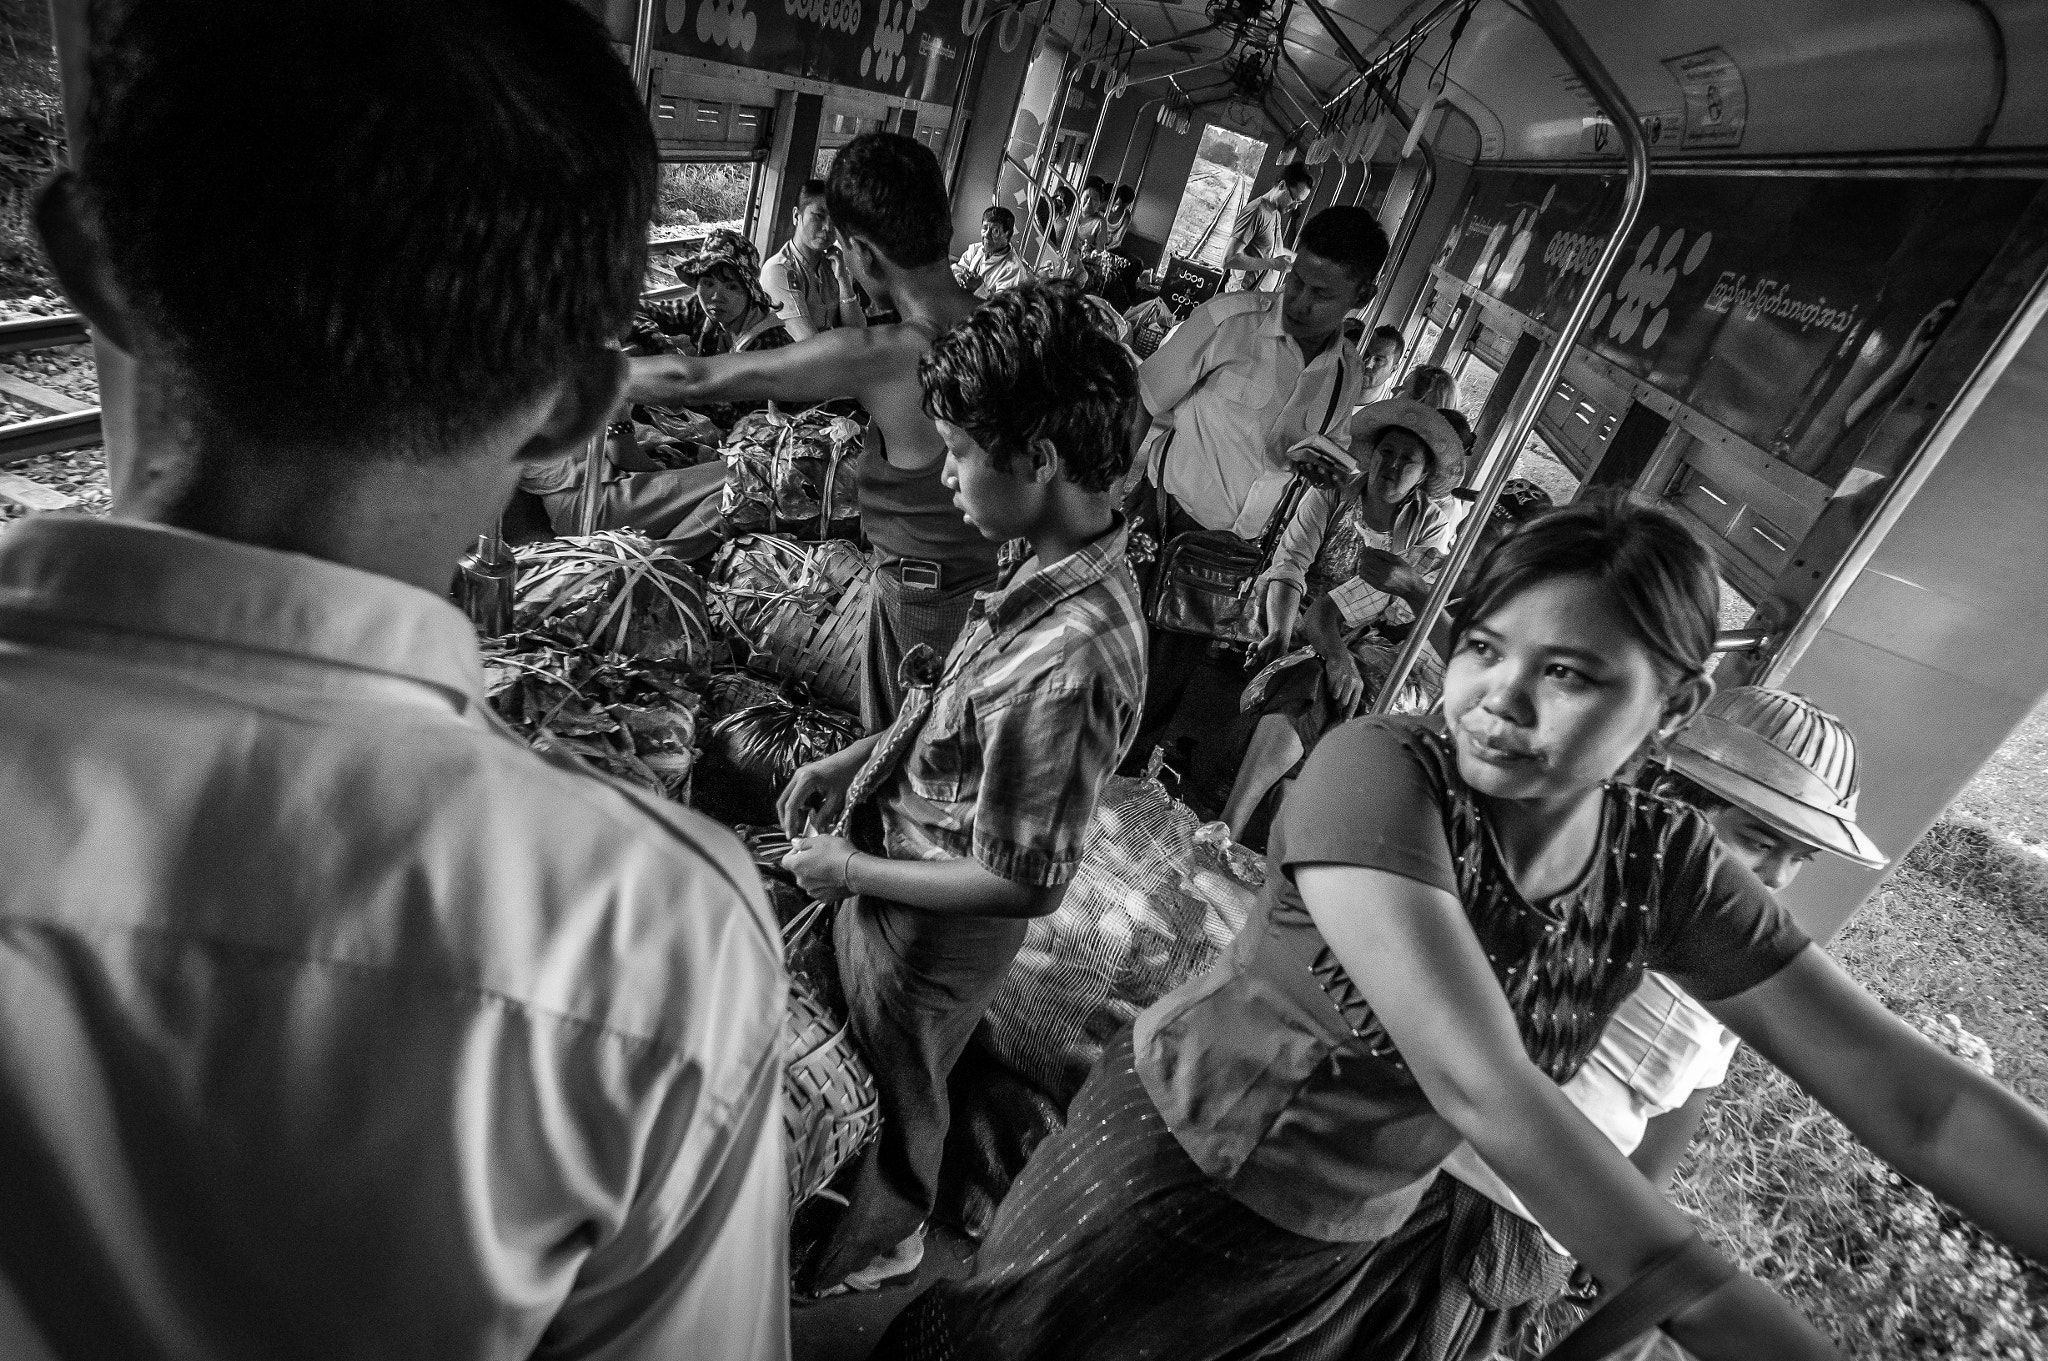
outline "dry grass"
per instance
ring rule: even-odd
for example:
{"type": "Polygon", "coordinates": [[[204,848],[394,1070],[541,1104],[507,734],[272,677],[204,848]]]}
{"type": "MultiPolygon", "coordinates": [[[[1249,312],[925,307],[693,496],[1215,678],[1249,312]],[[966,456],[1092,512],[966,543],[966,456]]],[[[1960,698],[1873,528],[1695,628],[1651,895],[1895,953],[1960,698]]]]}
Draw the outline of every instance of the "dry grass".
{"type": "MultiPolygon", "coordinates": [[[[1746,1049],[1707,1116],[1673,1195],[1744,1268],[1777,1286],[1852,1355],[1871,1358],[2048,1358],[2048,1272],[2021,1262],[1864,1150],[1832,1116],[1746,1049]]],[[[1832,947],[1837,956],[1880,1000],[1965,1057],[1994,1065],[1997,1077],[2037,1104],[2048,1104],[2048,864],[1976,819],[1955,816],[1936,825],[1832,947]]]]}

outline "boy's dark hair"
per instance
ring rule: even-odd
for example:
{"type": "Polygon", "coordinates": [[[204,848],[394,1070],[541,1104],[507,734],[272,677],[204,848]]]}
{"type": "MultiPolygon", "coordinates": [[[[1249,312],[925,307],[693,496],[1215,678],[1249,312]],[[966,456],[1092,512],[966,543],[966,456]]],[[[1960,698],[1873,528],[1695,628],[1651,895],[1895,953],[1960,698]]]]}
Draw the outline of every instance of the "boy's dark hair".
{"type": "Polygon", "coordinates": [[[1103,331],[1083,290],[1069,281],[1028,284],[999,294],[937,340],[919,363],[925,413],[965,429],[1003,472],[1037,438],[1049,440],[1059,452],[1063,477],[1085,491],[1108,491],[1130,467],[1129,414],[1137,396],[1136,368],[1125,349],[1103,331]]]}
{"type": "Polygon", "coordinates": [[[1324,209],[1313,216],[1303,226],[1297,244],[1299,250],[1317,255],[1343,267],[1360,286],[1376,282],[1389,254],[1389,244],[1385,233],[1371,212],[1355,206],[1338,206],[1324,209]]]}
{"type": "Polygon", "coordinates": [[[998,225],[1007,233],[1015,234],[1015,216],[1009,209],[999,206],[992,206],[984,210],[982,217],[983,222],[998,225]]]}
{"type": "Polygon", "coordinates": [[[831,167],[827,194],[828,208],[838,230],[865,238],[899,269],[914,269],[944,259],[951,236],[951,212],[942,172],[932,151],[911,137],[878,132],[858,135],[837,153],[831,167]]]}
{"type": "Polygon", "coordinates": [[[566,0],[342,0],[282,8],[253,0],[111,0],[91,6],[90,101],[78,150],[81,213],[135,319],[138,346],[163,365],[198,426],[279,448],[427,459],[473,436],[567,373],[575,355],[609,345],[628,327],[641,283],[655,183],[654,143],[645,110],[598,22],[566,0]]]}
{"type": "Polygon", "coordinates": [[[1530,588],[1552,580],[1581,576],[1594,582],[1671,681],[1703,674],[1714,644],[1718,617],[1719,585],[1712,554],[1683,522],[1662,508],[1634,503],[1621,494],[1604,492],[1540,514],[1501,539],[1482,559],[1475,584],[1454,607],[1451,624],[1454,643],[1475,625],[1530,588]]]}
{"type": "Polygon", "coordinates": [[[797,201],[799,205],[818,199],[827,197],[828,191],[827,183],[824,179],[810,178],[803,181],[799,188],[797,201]]]}
{"type": "Polygon", "coordinates": [[[1314,182],[1313,174],[1307,165],[1301,162],[1291,162],[1282,169],[1279,177],[1281,182],[1289,186],[1301,186],[1312,187],[1314,182]]]}
{"type": "Polygon", "coordinates": [[[1406,352],[1406,341],[1404,333],[1397,327],[1390,324],[1382,324],[1375,328],[1367,344],[1385,341],[1394,344],[1398,355],[1406,352]]]}

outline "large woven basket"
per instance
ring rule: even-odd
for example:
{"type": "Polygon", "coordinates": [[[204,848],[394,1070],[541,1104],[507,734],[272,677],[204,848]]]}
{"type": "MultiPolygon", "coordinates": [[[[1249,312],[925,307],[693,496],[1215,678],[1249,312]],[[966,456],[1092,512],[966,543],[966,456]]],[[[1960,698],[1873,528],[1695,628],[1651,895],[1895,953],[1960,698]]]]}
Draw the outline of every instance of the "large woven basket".
{"type": "MultiPolygon", "coordinates": [[[[765,615],[755,637],[752,664],[780,677],[805,681],[817,699],[850,712],[859,712],[873,569],[864,555],[857,558],[857,567],[822,614],[806,610],[793,602],[776,606],[765,615]]],[[[832,551],[841,545],[827,544],[813,551],[832,551]]]]}
{"type": "Polygon", "coordinates": [[[856,1051],[848,1027],[832,1015],[801,975],[792,975],[784,1035],[785,1072],[783,1112],[791,1207],[800,1206],[818,1193],[879,1132],[880,1120],[877,1091],[869,1068],[856,1051]]]}

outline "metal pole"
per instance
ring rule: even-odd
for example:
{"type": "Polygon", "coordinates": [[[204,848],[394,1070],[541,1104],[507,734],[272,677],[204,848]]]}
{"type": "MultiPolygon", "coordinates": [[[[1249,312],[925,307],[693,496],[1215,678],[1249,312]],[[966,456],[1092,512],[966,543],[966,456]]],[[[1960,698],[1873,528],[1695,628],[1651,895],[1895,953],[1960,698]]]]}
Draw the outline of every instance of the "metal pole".
{"type": "MultiPolygon", "coordinates": [[[[1165,96],[1160,96],[1143,104],[1134,116],[1130,131],[1120,161],[1115,183],[1120,184],[1124,182],[1124,178],[1139,129],[1145,118],[1148,110],[1159,104],[1164,102],[1165,96]]],[[[1135,206],[1135,192],[1133,201],[1135,206]]]]}
{"type": "Polygon", "coordinates": [[[1488,450],[1482,462],[1478,492],[1451,553],[1374,703],[1374,713],[1385,713],[1398,697],[1466,565],[1470,562],[1482,530],[1548,395],[1554,390],[1572,350],[1641,210],[1650,171],[1647,147],[1633,109],[1625,95],[1556,0],[1527,0],[1529,11],[1623,137],[1628,161],[1628,178],[1621,213],[1591,273],[1513,418],[1488,450]]]}
{"type": "Polygon", "coordinates": [[[630,64],[631,77],[644,102],[650,94],[650,86],[653,32],[657,7],[656,0],[638,0],[630,64]]]}

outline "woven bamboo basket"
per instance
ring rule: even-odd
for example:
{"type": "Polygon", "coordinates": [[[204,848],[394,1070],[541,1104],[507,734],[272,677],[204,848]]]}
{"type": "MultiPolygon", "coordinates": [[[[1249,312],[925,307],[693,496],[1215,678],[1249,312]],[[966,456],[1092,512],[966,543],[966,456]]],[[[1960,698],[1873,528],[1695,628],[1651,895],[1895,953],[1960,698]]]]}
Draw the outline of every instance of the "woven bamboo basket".
{"type": "Polygon", "coordinates": [[[792,602],[775,607],[761,623],[753,663],[782,678],[803,680],[819,700],[850,712],[859,712],[873,567],[863,555],[854,572],[820,617],[792,602]]]}
{"type": "Polygon", "coordinates": [[[792,975],[783,1037],[785,1062],[783,1113],[791,1206],[798,1207],[820,1192],[877,1134],[881,1122],[876,1088],[869,1069],[856,1050],[848,1027],[832,1015],[801,975],[792,975]]]}

